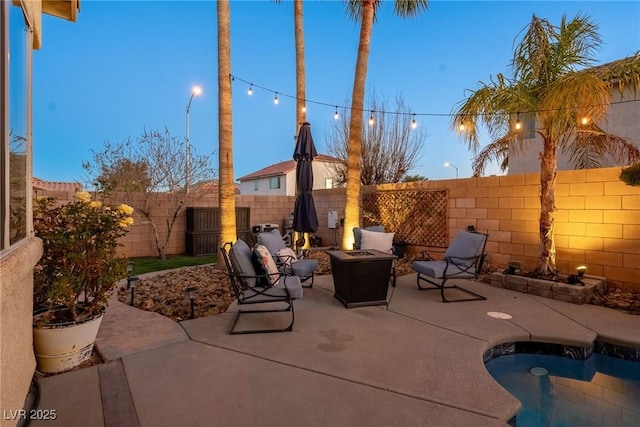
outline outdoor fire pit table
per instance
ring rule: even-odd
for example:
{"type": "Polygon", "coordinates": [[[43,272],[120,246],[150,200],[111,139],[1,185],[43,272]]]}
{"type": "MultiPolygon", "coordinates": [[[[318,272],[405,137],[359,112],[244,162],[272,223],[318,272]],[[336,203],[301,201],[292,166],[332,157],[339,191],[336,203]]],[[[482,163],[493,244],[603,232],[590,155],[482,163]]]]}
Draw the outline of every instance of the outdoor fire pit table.
{"type": "Polygon", "coordinates": [[[347,308],[362,306],[386,304],[388,286],[391,275],[392,263],[397,257],[393,255],[369,249],[351,251],[333,250],[326,251],[330,258],[335,291],[334,296],[347,308]]]}

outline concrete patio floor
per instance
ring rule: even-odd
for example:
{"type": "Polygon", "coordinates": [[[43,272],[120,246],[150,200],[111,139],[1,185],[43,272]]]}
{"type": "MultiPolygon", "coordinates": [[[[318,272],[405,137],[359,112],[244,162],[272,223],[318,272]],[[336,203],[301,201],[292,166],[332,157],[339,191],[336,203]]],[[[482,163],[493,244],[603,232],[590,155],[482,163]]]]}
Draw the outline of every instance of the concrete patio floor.
{"type": "Polygon", "coordinates": [[[100,330],[96,347],[107,363],[41,379],[40,409],[56,409],[56,421],[32,421],[32,426],[254,426],[506,426],[521,404],[490,377],[483,364],[484,351],[503,342],[534,341],[589,347],[596,340],[640,349],[640,317],[590,305],[580,306],[467,281],[464,286],[485,296],[488,300],[447,304],[440,302],[439,292],[418,292],[415,274],[398,278],[397,287],[389,289],[389,305],[346,309],[334,298],[332,276],[317,277],[313,289],[305,289],[304,299],[294,301],[296,319],[293,332],[284,333],[229,336],[227,332],[235,315],[235,305],[223,314],[176,323],[163,316],[132,308],[113,299],[100,330]],[[510,313],[511,320],[494,319],[486,314],[492,311],[510,313]]]}

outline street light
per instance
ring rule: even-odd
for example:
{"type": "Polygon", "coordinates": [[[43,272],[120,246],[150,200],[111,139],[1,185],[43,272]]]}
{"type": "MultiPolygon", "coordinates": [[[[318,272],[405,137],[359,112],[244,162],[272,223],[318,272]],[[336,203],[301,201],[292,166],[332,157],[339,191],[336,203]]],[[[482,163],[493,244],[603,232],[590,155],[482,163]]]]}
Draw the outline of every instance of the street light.
{"type": "Polygon", "coordinates": [[[186,170],[185,168],[186,176],[186,192],[189,192],[190,182],[190,153],[191,149],[189,135],[189,113],[192,100],[195,95],[200,95],[202,92],[202,88],[199,86],[193,86],[187,107],[186,108],[186,170]]]}
{"type": "Polygon", "coordinates": [[[458,167],[457,167],[453,164],[449,162],[445,162],[444,165],[446,167],[453,167],[455,169],[456,173],[456,179],[458,179],[458,167]]]}

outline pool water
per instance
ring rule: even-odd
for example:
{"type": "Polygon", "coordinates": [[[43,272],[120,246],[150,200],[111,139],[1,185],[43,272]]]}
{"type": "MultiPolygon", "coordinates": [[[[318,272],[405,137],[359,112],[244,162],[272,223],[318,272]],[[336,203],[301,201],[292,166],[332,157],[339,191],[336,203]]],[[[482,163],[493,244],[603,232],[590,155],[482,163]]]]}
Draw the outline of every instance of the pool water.
{"type": "Polygon", "coordinates": [[[640,363],[601,355],[594,353],[585,361],[555,356],[523,354],[515,354],[498,357],[486,363],[486,367],[495,380],[519,400],[523,407],[516,417],[515,423],[516,427],[575,427],[608,426],[635,427],[640,426],[640,363]]]}

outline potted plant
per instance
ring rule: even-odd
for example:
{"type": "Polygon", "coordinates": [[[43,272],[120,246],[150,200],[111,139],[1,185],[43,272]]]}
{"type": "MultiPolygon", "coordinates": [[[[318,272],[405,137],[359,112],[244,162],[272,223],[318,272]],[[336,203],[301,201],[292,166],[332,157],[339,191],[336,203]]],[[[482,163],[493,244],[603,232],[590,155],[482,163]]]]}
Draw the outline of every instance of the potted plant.
{"type": "Polygon", "coordinates": [[[34,347],[40,372],[59,372],[73,368],[90,357],[95,339],[111,292],[118,281],[126,276],[127,258],[118,255],[118,240],[127,233],[126,228],[133,223],[133,208],[125,204],[115,207],[104,206],[98,201],[92,201],[89,192],[78,192],[73,201],[58,206],[52,198],[39,198],[35,203],[33,223],[35,235],[43,240],[43,255],[34,270],[34,347]],[[74,341],[77,332],[84,336],[78,341],[74,341]]]}

